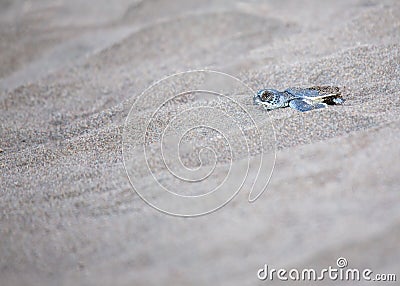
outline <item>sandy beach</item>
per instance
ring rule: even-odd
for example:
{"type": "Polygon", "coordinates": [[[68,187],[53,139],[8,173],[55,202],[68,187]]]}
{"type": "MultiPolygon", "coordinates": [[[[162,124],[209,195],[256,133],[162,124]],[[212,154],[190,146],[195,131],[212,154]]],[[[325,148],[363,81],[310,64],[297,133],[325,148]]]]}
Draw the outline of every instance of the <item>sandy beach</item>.
{"type": "MultiPolygon", "coordinates": [[[[324,268],[335,265],[339,257],[345,257],[351,268],[370,269],[375,273],[400,275],[400,3],[394,0],[316,1],[183,1],[134,0],[100,1],[0,1],[0,285],[278,285],[283,281],[260,281],[256,272],[266,264],[276,268],[324,268]],[[249,189],[245,186],[226,206],[209,214],[193,218],[185,218],[167,215],[149,206],[132,187],[125,167],[137,174],[141,192],[146,192],[156,204],[165,202],[151,182],[152,177],[146,173],[149,166],[165,185],[175,186],[176,180],[157,159],[160,151],[152,147],[160,139],[150,131],[143,142],[147,122],[166,95],[179,89],[175,83],[144,96],[142,91],[166,76],[190,70],[211,70],[226,73],[239,79],[252,90],[267,88],[283,89],[294,86],[334,85],[342,88],[345,104],[303,113],[287,108],[269,112],[253,104],[252,94],[232,87],[234,100],[245,107],[258,127],[265,156],[276,157],[272,176],[267,189],[253,204],[248,202],[249,189]],[[134,152],[149,145],[148,165],[134,152]]],[[[170,127],[183,132],[198,123],[223,128],[224,138],[210,131],[188,134],[188,143],[202,144],[196,135],[213,145],[217,160],[214,175],[204,182],[210,188],[224,181],[228,191],[236,188],[223,175],[229,162],[233,176],[242,173],[244,145],[240,131],[226,124],[211,110],[196,115],[188,115],[170,127]],[[228,153],[225,137],[236,152],[228,153]]],[[[181,158],[184,165],[194,169],[199,166],[199,157],[188,148],[181,158]]],[[[166,114],[197,104],[189,98],[160,110],[166,114]]],[[[184,189],[185,194],[199,194],[204,188],[189,183],[184,189]]],[[[246,116],[234,111],[234,121],[247,127],[246,116]]],[[[213,152],[204,154],[204,168],[212,166],[213,152]]],[[[387,285],[383,282],[356,281],[357,285],[387,285]]],[[[340,285],[345,282],[326,279],[323,285],[340,285]]],[[[290,285],[310,285],[307,281],[288,281],[290,285]]],[[[250,160],[256,160],[256,154],[250,150],[250,160]]],[[[269,171],[259,175],[267,179],[269,171]]],[[[255,140],[252,149],[260,146],[255,140]]]]}

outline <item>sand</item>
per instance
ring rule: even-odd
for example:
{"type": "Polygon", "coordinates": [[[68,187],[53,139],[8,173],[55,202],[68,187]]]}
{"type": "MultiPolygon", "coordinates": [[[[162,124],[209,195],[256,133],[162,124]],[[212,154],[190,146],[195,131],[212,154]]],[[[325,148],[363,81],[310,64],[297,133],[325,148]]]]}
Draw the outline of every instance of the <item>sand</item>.
{"type": "MultiPolygon", "coordinates": [[[[0,285],[253,285],[278,282],[257,280],[257,270],[266,263],[275,268],[323,268],[336,265],[337,257],[345,257],[353,268],[370,268],[376,273],[395,273],[400,279],[400,211],[399,207],[400,109],[400,6],[398,1],[258,1],[48,1],[1,1],[0,8],[0,285]],[[255,90],[266,87],[282,89],[292,86],[337,85],[344,90],[345,105],[302,114],[290,109],[283,109],[268,113],[252,104],[252,94],[238,94],[235,98],[248,109],[259,127],[264,145],[271,143],[271,130],[275,130],[276,163],[268,190],[253,204],[247,203],[248,189],[244,188],[230,203],[216,212],[195,218],[183,218],[166,215],[150,207],[133,191],[124,168],[122,150],[124,123],[132,104],[149,85],[168,75],[194,69],[209,69],[228,73],[238,78],[255,90]]],[[[139,129],[145,127],[143,119],[151,115],[153,100],[144,98],[142,112],[133,115],[139,129]]],[[[222,156],[217,164],[216,176],[206,184],[212,185],[219,180],[229,157],[222,156]]],[[[224,131],[239,149],[242,145],[238,131],[227,127],[224,131]]],[[[173,180],[154,162],[155,174],[172,184],[173,180]]],[[[198,157],[189,155],[183,158],[188,166],[198,166],[198,157]]],[[[141,188],[154,190],[148,177],[143,177],[141,188]]],[[[243,159],[235,154],[232,165],[240,170],[243,159]]],[[[219,124],[217,116],[204,114],[211,124],[219,124]]],[[[145,172],[146,165],[138,163],[137,172],[145,172]]],[[[223,142],[216,141],[216,150],[223,150],[223,142]]],[[[270,155],[272,149],[265,148],[265,154],[270,155]]],[[[177,102],[177,108],[188,104],[177,102]]],[[[341,282],[324,281],[328,285],[341,282]]],[[[194,186],[187,191],[198,192],[194,186]]]]}

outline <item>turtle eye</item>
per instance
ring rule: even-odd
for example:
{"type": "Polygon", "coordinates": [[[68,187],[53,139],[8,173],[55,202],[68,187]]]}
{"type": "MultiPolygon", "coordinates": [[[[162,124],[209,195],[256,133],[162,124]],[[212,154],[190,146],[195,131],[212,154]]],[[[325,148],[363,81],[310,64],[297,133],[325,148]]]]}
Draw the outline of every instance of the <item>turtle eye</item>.
{"type": "Polygon", "coordinates": [[[273,94],[271,92],[265,91],[264,91],[261,96],[261,99],[264,101],[268,101],[272,99],[273,98],[273,94]]]}

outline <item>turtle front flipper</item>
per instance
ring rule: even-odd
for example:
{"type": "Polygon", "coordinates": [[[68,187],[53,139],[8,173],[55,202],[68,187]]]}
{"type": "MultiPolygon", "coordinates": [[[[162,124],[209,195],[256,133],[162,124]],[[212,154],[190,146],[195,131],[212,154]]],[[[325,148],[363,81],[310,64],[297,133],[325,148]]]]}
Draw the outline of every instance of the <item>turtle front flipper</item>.
{"type": "Polygon", "coordinates": [[[293,109],[298,110],[296,111],[304,112],[312,110],[326,107],[326,104],[322,103],[310,103],[302,99],[294,99],[289,102],[289,106],[293,109]]]}

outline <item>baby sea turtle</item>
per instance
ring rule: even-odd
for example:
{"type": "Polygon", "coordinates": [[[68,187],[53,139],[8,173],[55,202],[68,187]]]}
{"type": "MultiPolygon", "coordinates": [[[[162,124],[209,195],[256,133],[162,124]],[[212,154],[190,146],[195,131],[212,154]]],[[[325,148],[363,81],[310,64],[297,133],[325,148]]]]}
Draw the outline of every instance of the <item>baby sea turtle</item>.
{"type": "Polygon", "coordinates": [[[336,105],[341,104],[345,101],[341,96],[340,88],[332,86],[314,86],[307,88],[288,88],[282,92],[274,89],[262,89],[257,92],[253,99],[255,105],[263,105],[268,110],[287,107],[290,107],[296,110],[303,112],[315,109],[324,108],[328,105],[336,105]]]}

